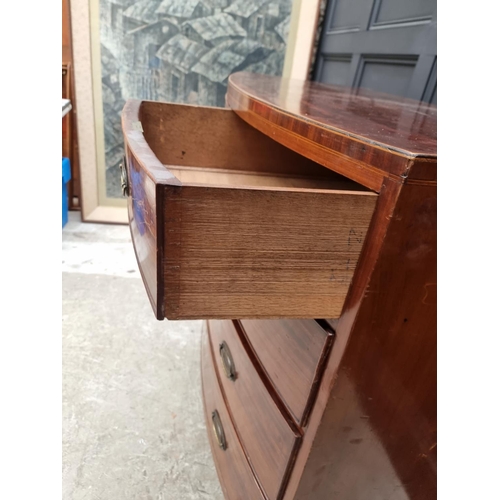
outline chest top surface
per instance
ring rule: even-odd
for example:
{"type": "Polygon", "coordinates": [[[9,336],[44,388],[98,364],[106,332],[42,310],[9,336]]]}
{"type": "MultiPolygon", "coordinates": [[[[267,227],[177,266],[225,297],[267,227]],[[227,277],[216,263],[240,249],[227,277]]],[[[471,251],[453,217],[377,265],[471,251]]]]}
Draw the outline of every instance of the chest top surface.
{"type": "Polygon", "coordinates": [[[367,90],[326,85],[318,83],[250,73],[234,73],[229,78],[227,102],[230,107],[253,126],[299,152],[331,168],[327,161],[322,161],[318,146],[335,154],[340,154],[358,163],[358,167],[370,169],[382,176],[410,177],[432,181],[436,181],[437,141],[437,108],[430,104],[367,90]],[[419,162],[420,167],[409,171],[419,162]],[[308,155],[308,149],[314,151],[308,155]]]}

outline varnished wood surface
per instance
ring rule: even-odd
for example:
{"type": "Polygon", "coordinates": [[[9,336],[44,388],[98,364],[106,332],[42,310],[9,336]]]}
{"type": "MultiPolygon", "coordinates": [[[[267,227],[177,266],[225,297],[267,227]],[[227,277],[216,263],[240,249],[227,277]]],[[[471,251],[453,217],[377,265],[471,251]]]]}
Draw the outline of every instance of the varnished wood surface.
{"type": "Polygon", "coordinates": [[[203,393],[205,416],[208,436],[217,472],[225,498],[229,500],[264,500],[261,490],[250,468],[230,419],[218,382],[212,355],[207,329],[205,328],[202,335],[201,358],[202,387],[203,393]],[[212,413],[214,409],[218,411],[226,438],[227,448],[223,451],[218,444],[212,426],[212,413]]]}
{"type": "MultiPolygon", "coordinates": [[[[280,161],[281,153],[258,147],[269,139],[236,118],[230,111],[177,105],[135,104],[134,120],[129,121],[127,141],[144,185],[149,186],[136,205],[147,217],[146,244],[150,281],[157,291],[158,311],[174,317],[209,317],[244,318],[240,313],[265,312],[271,317],[326,317],[336,332],[335,346],[330,352],[306,425],[302,428],[290,416],[294,412],[280,401],[294,399],[272,381],[267,368],[277,356],[275,346],[261,358],[234,321],[209,321],[212,329],[229,344],[238,369],[252,374],[252,383],[244,387],[238,373],[234,382],[226,378],[219,362],[216,366],[235,431],[258,482],[269,498],[289,500],[431,500],[436,498],[436,161],[435,154],[374,141],[297,117],[300,112],[277,107],[239,91],[238,98],[244,101],[242,117],[267,135],[333,170],[380,193],[378,197],[365,193],[262,185],[262,176],[269,176],[273,183],[283,175],[326,180],[320,167],[308,161],[280,161]],[[351,272],[339,280],[339,267],[331,267],[330,254],[347,251],[346,242],[359,244],[351,272]],[[205,177],[203,182],[181,180],[163,165],[183,173],[192,166],[205,177]],[[237,280],[226,280],[242,262],[241,255],[248,257],[237,280]],[[335,308],[329,302],[343,282],[346,287],[335,308]],[[355,221],[364,228],[360,239],[347,228],[355,221]],[[247,283],[263,282],[264,294],[248,288],[247,283]],[[331,272],[332,289],[328,288],[325,272],[331,272]],[[237,185],[245,177],[256,185],[237,185]],[[155,208],[148,197],[155,190],[155,208]],[[251,102],[263,106],[250,112],[251,102]],[[136,124],[144,121],[144,135],[136,124]],[[215,182],[212,169],[221,177],[215,182]],[[300,288],[293,277],[300,276],[300,288]]],[[[426,147],[418,131],[431,127],[432,111],[417,125],[398,121],[393,138],[401,131],[414,130],[417,143],[426,147]]],[[[344,99],[345,113],[354,113],[356,106],[344,99]]],[[[380,112],[381,100],[372,101],[373,109],[380,112]]]]}
{"type": "Polygon", "coordinates": [[[293,150],[378,192],[385,177],[392,176],[405,183],[409,179],[429,181],[436,181],[436,160],[437,112],[434,106],[410,100],[364,90],[354,90],[341,87],[328,86],[314,82],[295,81],[273,76],[244,73],[236,73],[230,76],[226,99],[229,106],[240,116],[257,129],[293,150]]]}
{"type": "Polygon", "coordinates": [[[409,500],[431,500],[436,498],[436,195],[436,187],[412,185],[402,186],[391,180],[384,186],[368,237],[372,243],[363,253],[344,311],[337,326],[338,339],[324,377],[324,384],[320,390],[285,498],[299,500],[338,498],[349,500],[367,500],[391,498],[409,500]]]}
{"type": "MultiPolygon", "coordinates": [[[[62,157],[70,159],[70,166],[72,166],[72,147],[73,133],[71,107],[70,105],[70,110],[62,117],[62,157]]],[[[71,79],[70,74],[71,64],[62,64],[62,97],[65,99],[70,99],[71,93],[71,79]]],[[[71,196],[68,196],[68,200],[71,206],[71,196]]]]}
{"type": "Polygon", "coordinates": [[[269,500],[282,498],[283,489],[300,440],[300,435],[293,431],[281,414],[260,378],[243,346],[231,321],[210,320],[208,324],[212,347],[216,360],[216,369],[236,431],[257,478],[269,500]],[[236,377],[234,381],[226,377],[219,354],[219,346],[224,340],[230,350],[236,370],[236,377]]]}
{"type": "MultiPolygon", "coordinates": [[[[328,361],[318,393],[315,404],[310,414],[308,427],[303,437],[302,443],[285,495],[285,500],[295,499],[299,483],[313,481],[314,474],[318,474],[317,483],[328,482],[326,475],[321,474],[321,470],[311,466],[309,458],[317,448],[325,447],[329,440],[326,444],[316,439],[317,434],[322,425],[328,425],[328,420],[324,418],[327,405],[331,404],[330,395],[337,376],[337,371],[351,334],[351,330],[364,294],[369,282],[370,275],[383,245],[387,229],[392,219],[395,204],[403,185],[391,179],[387,184],[382,187],[374,214],[366,237],[370,243],[365,246],[361,254],[351,288],[348,294],[342,315],[334,324],[336,333],[335,346],[328,361]]],[[[333,320],[327,320],[331,325],[333,320]]]]}
{"type": "Polygon", "coordinates": [[[69,0],[62,0],[62,63],[72,63],[72,51],[71,30],[70,11],[70,7],[69,0]]]}
{"type": "Polygon", "coordinates": [[[142,273],[157,319],[234,318],[313,318],[340,314],[376,200],[376,195],[366,190],[356,190],[354,184],[308,160],[299,157],[250,127],[230,110],[157,103],[128,101],[122,116],[124,135],[127,148],[131,194],[132,235],[142,273]],[[185,173],[191,168],[189,183],[184,184],[173,172],[185,173]],[[324,189],[312,189],[311,185],[322,185],[324,189]],[[209,183],[210,176],[220,179],[209,183]],[[173,164],[172,171],[163,164],[173,164]]]}
{"type": "Polygon", "coordinates": [[[240,321],[244,334],[271,383],[299,426],[303,426],[314,401],[330,350],[333,344],[333,334],[325,330],[315,320],[244,320],[240,321]]]}
{"type": "Polygon", "coordinates": [[[158,249],[158,233],[162,236],[162,229],[158,227],[156,214],[157,206],[156,186],[153,180],[148,177],[127,144],[125,151],[130,193],[127,203],[130,231],[139,268],[146,290],[155,314],[158,319],[163,319],[162,307],[163,303],[163,275],[159,273],[157,264],[159,260],[158,249]]]}
{"type": "Polygon", "coordinates": [[[81,198],[81,187],[79,157],[77,121],[77,106],[73,65],[74,66],[72,47],[72,32],[69,0],[62,0],[62,97],[71,100],[72,110],[63,120],[63,157],[67,157],[70,159],[71,171],[71,178],[68,184],[68,205],[69,209],[80,209],[82,201],[81,198]],[[64,137],[66,133],[66,141],[64,137]]]}

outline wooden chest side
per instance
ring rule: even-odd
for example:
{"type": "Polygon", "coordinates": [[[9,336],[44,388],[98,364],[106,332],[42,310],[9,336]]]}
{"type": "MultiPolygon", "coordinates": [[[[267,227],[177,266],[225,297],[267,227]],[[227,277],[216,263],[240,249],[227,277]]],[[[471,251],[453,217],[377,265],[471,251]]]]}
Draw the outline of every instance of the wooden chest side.
{"type": "Polygon", "coordinates": [[[383,190],[368,237],[371,241],[361,258],[345,309],[337,328],[338,340],[324,378],[324,383],[312,414],[310,428],[307,432],[285,498],[297,500],[330,498],[334,497],[361,500],[396,498],[416,500],[431,500],[436,498],[436,439],[436,193],[436,186],[415,183],[399,186],[389,181],[383,190]]]}

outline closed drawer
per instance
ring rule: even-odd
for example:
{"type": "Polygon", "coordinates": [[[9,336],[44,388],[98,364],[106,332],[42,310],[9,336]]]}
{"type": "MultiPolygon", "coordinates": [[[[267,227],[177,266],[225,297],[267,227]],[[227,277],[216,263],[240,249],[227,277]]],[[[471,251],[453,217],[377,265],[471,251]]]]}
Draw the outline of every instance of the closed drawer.
{"type": "Polygon", "coordinates": [[[259,361],[272,385],[298,424],[303,426],[312,407],[333,342],[334,334],[328,323],[323,322],[324,328],[314,320],[290,320],[244,320],[240,322],[243,332],[249,343],[255,356],[259,361]]]}
{"type": "Polygon", "coordinates": [[[211,342],[216,361],[216,367],[226,399],[229,411],[233,418],[234,426],[254,472],[264,492],[270,500],[278,499],[282,497],[301,437],[294,431],[284,418],[265,386],[243,346],[232,321],[212,320],[208,322],[211,342]]]}
{"type": "Polygon", "coordinates": [[[224,495],[227,500],[263,500],[264,498],[243,452],[229,417],[220,389],[216,374],[210,344],[206,330],[202,338],[202,352],[201,356],[202,368],[202,381],[206,421],[209,439],[215,464],[224,495]]]}
{"type": "Polygon", "coordinates": [[[128,101],[122,115],[129,192],[128,207],[132,238],[143,279],[157,318],[269,318],[284,317],[301,318],[336,317],[340,314],[374,208],[377,196],[351,181],[291,151],[249,126],[231,110],[141,101],[128,101]]]}

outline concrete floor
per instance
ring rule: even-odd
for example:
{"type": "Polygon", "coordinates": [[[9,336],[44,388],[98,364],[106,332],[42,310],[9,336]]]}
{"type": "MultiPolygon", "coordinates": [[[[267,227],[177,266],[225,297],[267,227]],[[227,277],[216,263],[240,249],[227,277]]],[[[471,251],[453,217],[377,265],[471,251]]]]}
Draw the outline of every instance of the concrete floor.
{"type": "Polygon", "coordinates": [[[63,500],[160,500],[223,499],[210,451],[203,414],[199,364],[202,321],[158,322],[154,317],[136,263],[128,227],[80,223],[79,212],[70,212],[70,220],[62,232],[63,318],[63,500]]]}

